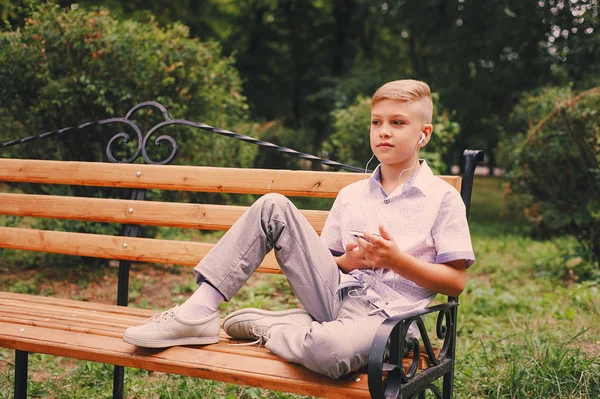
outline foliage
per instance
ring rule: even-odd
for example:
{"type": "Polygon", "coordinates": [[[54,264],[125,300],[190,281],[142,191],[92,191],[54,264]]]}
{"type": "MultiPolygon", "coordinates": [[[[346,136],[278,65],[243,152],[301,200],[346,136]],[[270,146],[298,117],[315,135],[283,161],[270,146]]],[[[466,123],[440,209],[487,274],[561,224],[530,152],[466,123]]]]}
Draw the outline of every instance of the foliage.
{"type": "MultiPolygon", "coordinates": [[[[461,133],[443,160],[448,164],[457,163],[464,148],[480,148],[486,152],[486,162],[495,167],[495,151],[509,114],[522,93],[548,84],[563,85],[572,80],[579,91],[599,84],[600,6],[596,0],[560,0],[509,2],[504,0],[454,1],[424,0],[420,1],[312,0],[256,0],[240,2],[230,0],[170,1],[168,8],[160,0],[82,0],[78,3],[85,8],[109,9],[119,19],[131,18],[164,26],[180,21],[189,27],[192,36],[221,42],[224,54],[235,54],[235,65],[242,78],[243,92],[249,99],[249,112],[258,122],[275,121],[284,127],[278,136],[294,148],[306,152],[318,152],[334,129],[331,111],[349,107],[358,95],[368,96],[385,81],[408,77],[425,80],[439,93],[442,102],[457,113],[453,118],[461,127],[461,133]]],[[[23,27],[22,5],[34,0],[0,0],[0,16],[7,19],[12,27],[23,27]]],[[[57,0],[64,7],[71,6],[72,0],[57,0]]]]}
{"type": "Polygon", "coordinates": [[[534,227],[536,233],[543,236],[568,234],[577,237],[582,246],[581,255],[588,261],[600,263],[600,88],[595,88],[575,95],[570,88],[555,88],[551,87],[524,95],[512,114],[512,124],[530,127],[526,132],[505,140],[502,147],[509,185],[508,192],[514,206],[525,210],[525,214],[534,227]]]}
{"type": "MultiPolygon", "coordinates": [[[[364,97],[358,97],[355,103],[345,108],[333,112],[334,130],[331,136],[323,145],[324,155],[352,165],[364,165],[372,154],[369,142],[370,115],[371,99],[364,97]]],[[[459,125],[451,119],[451,115],[439,102],[439,97],[438,93],[432,93],[432,99],[434,103],[433,134],[431,139],[427,146],[421,151],[420,156],[425,159],[436,173],[446,172],[446,166],[442,158],[448,151],[460,130],[459,125]]],[[[372,170],[378,161],[374,160],[370,167],[372,170]]]]}
{"type": "MultiPolygon", "coordinates": [[[[0,142],[33,134],[124,114],[135,104],[147,100],[155,100],[165,105],[176,118],[187,119],[233,129],[244,123],[247,106],[241,92],[241,81],[231,58],[223,57],[219,44],[188,38],[188,28],[177,23],[162,30],[152,19],[148,22],[119,21],[111,17],[107,10],[88,12],[43,5],[34,11],[21,29],[0,33],[0,64],[4,66],[0,79],[0,142]]],[[[182,159],[184,163],[235,166],[252,166],[255,151],[253,147],[217,135],[184,128],[170,128],[160,131],[169,134],[176,133],[182,159]]],[[[118,131],[126,131],[135,137],[134,133],[124,125],[113,124],[99,131],[92,129],[67,134],[59,140],[49,140],[16,147],[5,154],[11,156],[77,160],[101,160],[107,140],[118,131]],[[108,129],[112,134],[104,134],[108,129]]],[[[148,128],[161,119],[154,110],[146,110],[145,115],[136,115],[136,120],[142,128],[148,128]]],[[[126,150],[120,150],[119,155],[126,155],[126,150]]]]}
{"type": "MultiPolygon", "coordinates": [[[[461,133],[443,159],[448,165],[457,163],[464,148],[480,148],[486,152],[486,162],[494,168],[496,147],[510,112],[522,92],[550,84],[562,85],[572,80],[579,90],[598,84],[599,69],[600,21],[599,2],[590,0],[522,2],[491,0],[473,2],[428,0],[413,2],[323,0],[257,0],[242,2],[227,0],[208,0],[197,2],[174,0],[166,8],[163,1],[81,0],[80,5],[91,8],[108,9],[119,19],[131,18],[164,26],[180,21],[189,26],[192,36],[221,42],[225,54],[235,54],[235,65],[243,79],[243,92],[248,97],[251,114],[258,122],[275,121],[284,127],[277,136],[294,148],[307,152],[318,152],[334,129],[331,111],[349,106],[358,95],[369,95],[385,81],[408,77],[426,80],[440,94],[442,102],[457,113],[453,118],[461,127],[461,133]]],[[[22,5],[34,0],[0,0],[0,14],[16,27],[23,26],[22,5]]],[[[69,7],[73,1],[57,0],[64,7],[69,7]]],[[[263,158],[259,164],[268,166],[270,158],[263,158]]]]}

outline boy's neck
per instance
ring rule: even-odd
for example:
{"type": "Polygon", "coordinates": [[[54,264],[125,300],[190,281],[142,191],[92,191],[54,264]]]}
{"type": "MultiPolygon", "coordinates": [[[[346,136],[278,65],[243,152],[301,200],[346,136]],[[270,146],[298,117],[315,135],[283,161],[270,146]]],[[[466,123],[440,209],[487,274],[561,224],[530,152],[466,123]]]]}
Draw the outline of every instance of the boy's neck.
{"type": "Polygon", "coordinates": [[[392,165],[381,164],[380,170],[381,184],[385,192],[389,195],[400,185],[405,184],[409,180],[420,165],[420,162],[416,162],[412,168],[407,170],[403,173],[401,172],[407,168],[402,166],[396,167],[392,165]],[[402,176],[399,175],[402,173],[402,176]]]}

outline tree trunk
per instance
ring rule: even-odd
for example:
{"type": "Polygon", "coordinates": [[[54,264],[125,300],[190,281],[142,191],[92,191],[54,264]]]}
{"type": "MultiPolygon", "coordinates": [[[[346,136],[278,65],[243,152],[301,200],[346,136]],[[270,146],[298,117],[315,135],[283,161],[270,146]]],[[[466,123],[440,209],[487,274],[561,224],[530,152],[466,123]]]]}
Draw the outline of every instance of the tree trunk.
{"type": "Polygon", "coordinates": [[[496,167],[496,162],[495,151],[490,146],[487,151],[487,161],[489,169],[489,176],[494,176],[494,172],[496,167]]]}

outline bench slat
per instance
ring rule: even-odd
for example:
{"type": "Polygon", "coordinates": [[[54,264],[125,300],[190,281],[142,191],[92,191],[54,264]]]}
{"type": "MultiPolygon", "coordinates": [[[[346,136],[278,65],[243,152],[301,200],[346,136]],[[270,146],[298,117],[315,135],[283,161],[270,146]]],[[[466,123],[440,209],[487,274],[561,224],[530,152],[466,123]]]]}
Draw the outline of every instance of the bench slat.
{"type": "MultiPolygon", "coordinates": [[[[45,252],[110,259],[127,260],[137,262],[155,263],[194,266],[207,254],[214,245],[206,243],[139,238],[44,230],[40,230],[5,227],[0,227],[0,247],[5,248],[45,252]]],[[[257,272],[274,273],[281,273],[273,252],[269,252],[257,272]]]]}
{"type": "MultiPolygon", "coordinates": [[[[106,187],[147,188],[184,191],[236,193],[245,194],[263,194],[275,192],[290,196],[302,196],[334,198],[340,189],[351,183],[365,178],[365,174],[357,173],[327,172],[208,167],[188,166],[121,164],[10,159],[0,159],[0,181],[13,182],[26,182],[48,184],[63,184],[106,187]]],[[[457,176],[441,176],[459,191],[461,178],[457,176]]]]}
{"type": "Polygon", "coordinates": [[[133,324],[140,323],[147,319],[133,316],[116,315],[111,313],[106,313],[99,311],[95,311],[73,310],[55,305],[46,305],[30,303],[24,303],[14,300],[6,300],[0,307],[2,315],[9,314],[23,316],[21,317],[30,316],[41,315],[41,321],[59,321],[63,323],[77,323],[82,322],[89,323],[88,327],[95,325],[102,328],[113,329],[123,329],[133,324]]]}
{"type": "MultiPolygon", "coordinates": [[[[249,207],[239,206],[144,201],[40,195],[0,193],[0,215],[25,216],[127,224],[136,224],[212,230],[228,230],[249,207]]],[[[321,232],[328,214],[328,211],[300,210],[319,234],[321,232]]]]}
{"type": "Polygon", "coordinates": [[[27,182],[49,184],[63,184],[106,187],[148,188],[184,191],[215,192],[249,194],[262,194],[276,192],[291,196],[334,197],[341,188],[365,177],[361,174],[348,173],[278,170],[232,168],[126,164],[113,164],[101,163],[4,159],[0,159],[0,181],[15,182],[27,182]]]}
{"type": "Polygon", "coordinates": [[[0,291],[0,303],[12,300],[25,304],[29,303],[34,304],[51,304],[56,305],[56,307],[76,310],[80,309],[92,311],[99,311],[116,315],[123,315],[143,318],[147,318],[157,312],[154,310],[132,307],[128,307],[75,300],[64,298],[48,297],[22,294],[0,291]]]}

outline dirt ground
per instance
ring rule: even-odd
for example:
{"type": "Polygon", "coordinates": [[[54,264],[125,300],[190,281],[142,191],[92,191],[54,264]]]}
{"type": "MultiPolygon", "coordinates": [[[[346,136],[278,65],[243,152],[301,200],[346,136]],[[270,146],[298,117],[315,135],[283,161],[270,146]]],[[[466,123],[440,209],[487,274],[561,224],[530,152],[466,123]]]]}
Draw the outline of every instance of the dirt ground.
{"type": "MultiPolygon", "coordinates": [[[[3,266],[1,270],[0,290],[26,293],[47,295],[59,298],[65,298],[111,304],[116,304],[118,268],[118,262],[110,262],[109,266],[101,267],[95,266],[87,271],[85,267],[71,269],[63,268],[59,271],[52,267],[23,268],[3,266]]],[[[194,281],[191,268],[137,264],[132,266],[130,270],[130,305],[157,308],[169,307],[173,305],[173,298],[179,291],[192,290],[194,281]]],[[[180,292],[182,298],[185,292],[180,292]]]]}

